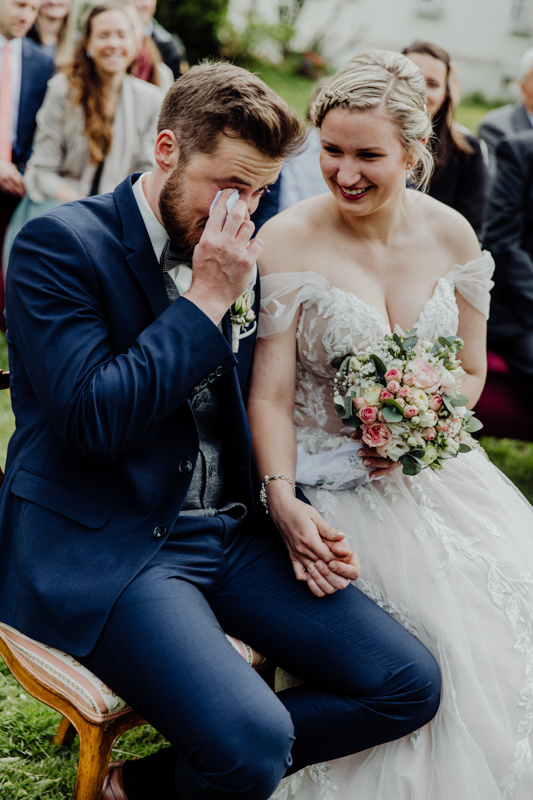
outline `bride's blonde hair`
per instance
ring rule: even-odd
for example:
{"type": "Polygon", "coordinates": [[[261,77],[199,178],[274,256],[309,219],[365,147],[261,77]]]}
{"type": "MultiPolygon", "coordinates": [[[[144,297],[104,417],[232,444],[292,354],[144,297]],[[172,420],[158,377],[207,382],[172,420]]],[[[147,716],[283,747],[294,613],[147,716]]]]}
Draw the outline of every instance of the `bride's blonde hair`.
{"type": "Polygon", "coordinates": [[[426,92],[425,81],[419,69],[412,60],[398,53],[378,50],[371,50],[349,60],[318,94],[312,109],[316,126],[320,127],[327,112],[334,108],[365,110],[382,107],[398,128],[402,145],[407,153],[415,155],[418,159],[411,173],[413,181],[419,189],[427,187],[433,170],[434,163],[429,144],[432,133],[432,127],[426,112],[426,92]]]}

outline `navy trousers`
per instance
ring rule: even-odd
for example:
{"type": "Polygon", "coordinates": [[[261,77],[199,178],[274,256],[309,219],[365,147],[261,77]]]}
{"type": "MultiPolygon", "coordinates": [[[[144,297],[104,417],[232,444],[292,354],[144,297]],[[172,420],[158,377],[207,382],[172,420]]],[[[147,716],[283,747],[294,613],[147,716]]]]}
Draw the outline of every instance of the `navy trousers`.
{"type": "Polygon", "coordinates": [[[429,721],[437,711],[440,694],[440,672],[429,650],[353,586],[319,599],[301,582],[296,581],[283,543],[253,533],[247,524],[222,515],[214,518],[182,518],[178,529],[117,600],[95,650],[80,660],[140,713],[169,740],[176,753],[175,779],[178,795],[184,800],[267,799],[283,776],[310,764],[337,758],[407,734],[429,721]],[[305,683],[276,694],[231,646],[223,632],[239,637],[305,683]]]}

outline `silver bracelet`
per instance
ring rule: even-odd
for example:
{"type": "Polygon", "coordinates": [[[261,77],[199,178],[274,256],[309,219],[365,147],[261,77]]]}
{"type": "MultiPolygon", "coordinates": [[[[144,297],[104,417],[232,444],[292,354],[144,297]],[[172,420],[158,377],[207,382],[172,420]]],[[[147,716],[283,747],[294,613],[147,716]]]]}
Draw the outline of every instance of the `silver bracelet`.
{"type": "Polygon", "coordinates": [[[288,482],[292,487],[294,496],[296,496],[296,489],[295,482],[285,474],[280,474],[269,476],[265,475],[264,480],[262,484],[259,496],[260,501],[265,508],[267,514],[269,513],[268,508],[268,504],[266,492],[266,488],[271,481],[278,479],[282,479],[288,482]]]}

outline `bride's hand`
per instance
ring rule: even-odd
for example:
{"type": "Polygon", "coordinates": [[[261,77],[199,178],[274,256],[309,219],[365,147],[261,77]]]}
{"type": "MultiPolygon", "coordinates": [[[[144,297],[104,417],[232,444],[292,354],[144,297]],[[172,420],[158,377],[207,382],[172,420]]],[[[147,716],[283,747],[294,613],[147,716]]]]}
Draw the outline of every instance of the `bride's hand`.
{"type": "Polygon", "coordinates": [[[305,580],[313,593],[318,596],[323,596],[345,588],[350,580],[355,580],[359,574],[359,564],[356,556],[344,541],[344,534],[340,533],[327,524],[313,507],[291,496],[282,498],[270,496],[269,501],[269,509],[273,520],[277,527],[288,550],[297,580],[305,580]]]}
{"type": "MultiPolygon", "coordinates": [[[[394,462],[387,458],[379,456],[374,448],[367,447],[363,445],[358,452],[359,457],[362,459],[364,466],[368,468],[370,477],[373,479],[389,474],[400,466],[400,462],[394,462]]],[[[362,440],[361,432],[358,428],[352,435],[352,438],[357,441],[362,440]]]]}

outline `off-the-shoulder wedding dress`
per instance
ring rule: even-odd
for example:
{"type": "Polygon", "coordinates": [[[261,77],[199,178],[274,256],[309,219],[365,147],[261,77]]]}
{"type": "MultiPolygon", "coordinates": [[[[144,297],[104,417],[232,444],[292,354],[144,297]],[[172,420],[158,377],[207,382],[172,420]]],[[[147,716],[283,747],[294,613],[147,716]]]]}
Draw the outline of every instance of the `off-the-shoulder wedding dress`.
{"type": "MultiPolygon", "coordinates": [[[[475,451],[447,461],[442,471],[423,470],[417,477],[407,477],[398,469],[385,478],[369,481],[357,455],[357,447],[335,413],[331,390],[334,374],[330,361],[355,346],[365,347],[390,332],[389,324],[378,311],[353,294],[331,286],[324,277],[314,272],[269,275],[262,279],[263,312],[259,324],[260,335],[270,336],[286,330],[298,311],[295,422],[298,447],[297,477],[310,501],[332,526],[343,532],[361,560],[361,576],[356,584],[426,645],[438,659],[443,675],[442,703],[435,719],[426,727],[405,738],[347,758],[307,768],[284,780],[273,797],[279,800],[528,800],[533,797],[533,768],[531,746],[533,723],[533,508],[482,452],[475,451]]],[[[457,291],[479,310],[488,313],[492,260],[488,255],[450,270],[421,310],[417,325],[420,336],[432,340],[458,332],[457,291]]]]}

